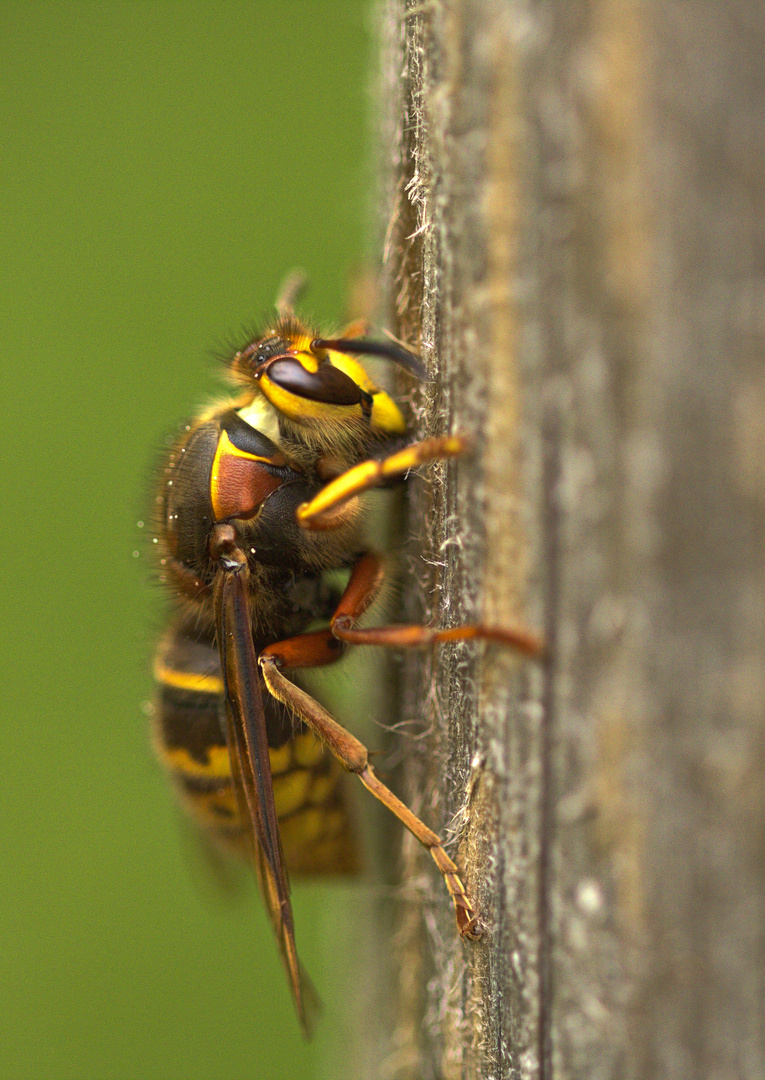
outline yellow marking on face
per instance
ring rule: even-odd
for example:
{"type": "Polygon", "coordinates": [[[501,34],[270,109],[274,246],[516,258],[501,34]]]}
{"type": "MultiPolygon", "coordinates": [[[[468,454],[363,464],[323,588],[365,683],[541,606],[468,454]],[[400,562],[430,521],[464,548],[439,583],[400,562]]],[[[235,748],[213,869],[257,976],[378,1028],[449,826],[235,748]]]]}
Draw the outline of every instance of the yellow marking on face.
{"type": "Polygon", "coordinates": [[[312,373],[316,373],[320,365],[319,357],[310,348],[313,339],[305,336],[302,336],[294,341],[290,350],[290,354],[294,351],[295,356],[306,370],[312,373]]]}
{"type": "Polygon", "coordinates": [[[276,776],[289,770],[292,766],[292,755],[291,744],[289,742],[278,748],[269,748],[269,757],[272,776],[276,776]]]}
{"type": "Polygon", "coordinates": [[[208,761],[204,763],[193,758],[185,748],[161,746],[157,749],[165,765],[169,770],[182,776],[199,777],[214,779],[230,779],[231,775],[230,757],[226,746],[211,746],[207,748],[208,761]]]}
{"type": "Polygon", "coordinates": [[[347,374],[359,387],[372,396],[373,400],[370,422],[373,427],[390,434],[405,434],[406,424],[402,413],[392,398],[372,381],[360,363],[352,357],[332,351],[330,355],[332,365],[347,374]]]}
{"type": "Polygon", "coordinates": [[[274,798],[278,817],[282,817],[293,813],[306,803],[311,781],[311,773],[307,770],[293,770],[273,779],[274,798]]]}
{"type": "Polygon", "coordinates": [[[224,689],[222,677],[214,675],[207,675],[196,672],[179,671],[164,665],[157,660],[154,667],[154,676],[157,682],[164,685],[179,689],[214,695],[221,695],[224,689]]]}
{"type": "Polygon", "coordinates": [[[295,764],[303,768],[310,769],[319,763],[324,755],[324,747],[320,740],[310,732],[306,732],[295,737],[292,743],[293,749],[293,757],[295,764]]]}
{"type": "Polygon", "coordinates": [[[265,397],[283,415],[296,422],[309,420],[326,421],[335,418],[339,421],[346,421],[350,417],[363,418],[361,404],[341,405],[312,400],[286,390],[273,382],[264,374],[258,384],[265,397]]]}
{"type": "Polygon", "coordinates": [[[391,397],[383,391],[379,391],[373,395],[373,403],[371,417],[371,425],[387,433],[394,434],[404,434],[406,430],[406,425],[403,415],[391,397]]]}
{"type": "Polygon", "coordinates": [[[379,392],[379,388],[373,383],[368,374],[359,362],[351,356],[334,351],[329,351],[330,361],[332,365],[347,375],[364,391],[372,395],[379,392]]]}

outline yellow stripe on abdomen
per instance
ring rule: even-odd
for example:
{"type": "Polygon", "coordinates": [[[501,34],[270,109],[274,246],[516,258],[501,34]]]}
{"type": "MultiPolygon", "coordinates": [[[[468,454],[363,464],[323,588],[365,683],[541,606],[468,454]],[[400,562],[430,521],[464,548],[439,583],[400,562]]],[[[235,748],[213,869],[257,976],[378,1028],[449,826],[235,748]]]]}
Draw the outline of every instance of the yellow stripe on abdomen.
{"type": "Polygon", "coordinates": [[[194,671],[184,671],[169,667],[157,661],[154,667],[154,677],[159,684],[177,689],[220,696],[224,691],[223,679],[216,675],[208,675],[194,671]]]}

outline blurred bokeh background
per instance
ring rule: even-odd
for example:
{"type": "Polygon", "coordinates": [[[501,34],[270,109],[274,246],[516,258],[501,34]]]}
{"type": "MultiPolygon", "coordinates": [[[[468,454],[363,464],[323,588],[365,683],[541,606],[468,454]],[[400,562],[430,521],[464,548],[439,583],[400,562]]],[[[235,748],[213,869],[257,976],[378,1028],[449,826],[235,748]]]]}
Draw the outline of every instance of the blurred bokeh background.
{"type": "Polygon", "coordinates": [[[302,1044],[265,917],[248,881],[241,900],[219,901],[205,882],[164,781],[151,756],[142,704],[152,695],[148,664],[162,616],[137,522],[145,517],[144,491],[156,453],[178,422],[219,389],[212,352],[269,308],[284,272],[299,264],[309,272],[311,311],[330,323],[343,317],[349,282],[362,262],[369,175],[365,119],[371,50],[366,0],[222,2],[4,2],[2,12],[2,167],[0,171],[4,267],[2,292],[3,504],[3,786],[0,853],[0,1076],[9,1080],[102,1080],[345,1077],[342,1011],[358,907],[353,888],[295,887],[299,948],[326,1005],[316,1044],[302,1044]]]}

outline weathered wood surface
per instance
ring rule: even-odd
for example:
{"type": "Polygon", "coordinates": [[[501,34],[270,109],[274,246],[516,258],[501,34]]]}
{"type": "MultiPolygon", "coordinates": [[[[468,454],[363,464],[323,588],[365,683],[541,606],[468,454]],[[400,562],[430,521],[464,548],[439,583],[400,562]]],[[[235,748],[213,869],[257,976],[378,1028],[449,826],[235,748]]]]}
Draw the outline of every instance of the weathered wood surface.
{"type": "Polygon", "coordinates": [[[486,923],[485,940],[471,947],[457,941],[441,882],[423,852],[404,842],[404,887],[419,902],[399,904],[388,994],[396,1033],[367,1055],[363,1075],[390,1078],[752,1078],[765,1077],[765,574],[765,258],[765,93],[765,9],[755,0],[688,2],[458,0],[390,1],[383,6],[382,143],[387,164],[387,278],[393,327],[422,350],[434,379],[412,402],[422,433],[468,433],[473,450],[460,464],[434,468],[413,485],[409,527],[412,537],[409,614],[442,623],[522,621],[545,632],[552,656],[543,670],[494,647],[457,646],[405,660],[402,719],[426,734],[405,741],[407,795],[429,823],[449,834],[486,923]]]}

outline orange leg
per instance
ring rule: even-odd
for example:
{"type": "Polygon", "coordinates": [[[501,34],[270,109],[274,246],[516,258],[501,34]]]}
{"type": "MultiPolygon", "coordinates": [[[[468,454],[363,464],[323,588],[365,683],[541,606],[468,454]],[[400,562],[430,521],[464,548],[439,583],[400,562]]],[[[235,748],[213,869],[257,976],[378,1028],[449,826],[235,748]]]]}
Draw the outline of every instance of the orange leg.
{"type": "Polygon", "coordinates": [[[379,556],[369,552],[363,555],[355,565],[328,629],[301,635],[267,646],[260,656],[274,657],[281,668],[305,668],[326,665],[339,660],[343,653],[342,644],[372,645],[395,648],[422,647],[441,642],[477,639],[505,645],[531,657],[542,658],[545,646],[539,636],[523,628],[507,628],[489,627],[478,624],[440,630],[422,625],[394,625],[356,629],[355,624],[371,605],[378,593],[384,577],[384,566],[379,556]]]}
{"type": "Polygon", "coordinates": [[[422,625],[395,625],[357,629],[353,628],[353,619],[349,616],[335,617],[332,621],[332,630],[336,637],[349,644],[372,645],[399,648],[427,646],[434,643],[475,639],[503,644],[531,657],[542,658],[544,651],[542,639],[533,633],[522,628],[499,628],[476,625],[449,628],[440,630],[422,625]]]}
{"type": "Polygon", "coordinates": [[[365,553],[354,566],[331,623],[327,629],[296,636],[265,647],[261,653],[261,658],[273,657],[281,668],[305,668],[322,666],[336,662],[343,654],[345,644],[333,630],[335,620],[339,617],[353,622],[364,613],[376,597],[383,579],[384,573],[381,559],[373,553],[365,553]]]}
{"type": "Polygon", "coordinates": [[[338,639],[349,644],[373,645],[398,648],[421,647],[440,642],[477,639],[505,645],[531,657],[541,657],[545,651],[542,639],[537,635],[523,628],[501,628],[484,626],[480,624],[441,629],[418,625],[394,625],[358,629],[354,625],[375,599],[383,579],[384,572],[380,557],[367,552],[355,566],[350,579],[331,621],[331,632],[338,639]]]}
{"type": "Polygon", "coordinates": [[[377,778],[369,762],[367,748],[331,717],[318,702],[287,679],[279,669],[319,666],[337,661],[341,654],[341,643],[378,645],[392,647],[422,646],[441,641],[482,639],[506,644],[534,657],[542,654],[542,642],[536,635],[521,629],[500,629],[476,625],[440,630],[419,626],[391,626],[356,630],[353,626],[374,600],[383,579],[382,563],[378,556],[368,552],[357,562],[327,630],[299,636],[269,645],[260,653],[259,662],[267,688],[274,697],[288,705],[322,740],[347,769],[356,774],[367,789],[393,813],[430,852],[443,877],[454,904],[458,927],[462,936],[473,939],[479,936],[476,913],[460,879],[457,867],[446,853],[439,837],[431,830],[377,778]]]}
{"type": "Polygon", "coordinates": [[[278,646],[271,646],[268,654],[261,654],[259,661],[266,686],[271,694],[290,708],[309,726],[348,770],[356,774],[367,789],[394,814],[430,852],[443,877],[454,904],[457,923],[460,934],[469,939],[477,939],[481,932],[476,928],[477,916],[459,876],[458,868],[446,853],[438,836],[433,832],[377,778],[368,760],[368,752],[365,746],[331,717],[318,702],[283,676],[277,666],[278,646]]]}

